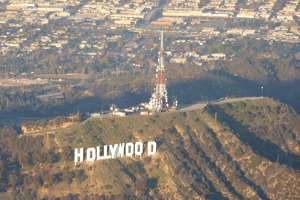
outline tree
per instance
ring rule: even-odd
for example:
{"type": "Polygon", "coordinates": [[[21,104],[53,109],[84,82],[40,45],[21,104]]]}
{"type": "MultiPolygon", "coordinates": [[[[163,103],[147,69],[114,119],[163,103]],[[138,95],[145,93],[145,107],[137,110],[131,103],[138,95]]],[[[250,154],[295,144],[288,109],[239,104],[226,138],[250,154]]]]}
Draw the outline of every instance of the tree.
{"type": "Polygon", "coordinates": [[[55,68],[57,66],[58,60],[58,56],[56,55],[50,55],[49,58],[49,67],[51,68],[55,68]]]}
{"type": "Polygon", "coordinates": [[[221,43],[216,43],[218,44],[214,45],[213,49],[218,53],[223,53],[224,51],[224,45],[221,43]]]}
{"type": "Polygon", "coordinates": [[[20,152],[18,155],[19,161],[22,166],[27,167],[32,166],[33,164],[32,159],[30,154],[24,152],[20,152]]]}
{"type": "Polygon", "coordinates": [[[67,147],[63,147],[63,152],[61,154],[61,159],[64,161],[72,161],[74,160],[73,157],[74,156],[72,148],[69,146],[65,146],[67,147]]]}
{"type": "Polygon", "coordinates": [[[17,185],[19,182],[19,176],[18,178],[16,174],[11,174],[13,173],[9,174],[9,182],[13,187],[17,186],[17,185]]]}
{"type": "Polygon", "coordinates": [[[287,0],[277,0],[274,5],[272,9],[273,11],[277,12],[283,8],[286,3],[287,0]]]}
{"type": "Polygon", "coordinates": [[[123,46],[123,39],[122,38],[118,38],[116,42],[117,42],[118,49],[121,49],[123,46]]]}
{"type": "Polygon", "coordinates": [[[249,160],[250,161],[249,166],[250,169],[253,169],[257,167],[262,163],[262,159],[261,156],[257,155],[252,155],[249,160]]]}
{"type": "Polygon", "coordinates": [[[146,39],[147,44],[151,46],[154,45],[155,41],[154,40],[154,36],[152,35],[148,35],[146,39]]]}
{"type": "Polygon", "coordinates": [[[144,195],[146,190],[147,190],[147,183],[145,179],[140,177],[141,178],[137,178],[135,185],[136,185],[136,190],[139,196],[140,195],[144,195]]]}

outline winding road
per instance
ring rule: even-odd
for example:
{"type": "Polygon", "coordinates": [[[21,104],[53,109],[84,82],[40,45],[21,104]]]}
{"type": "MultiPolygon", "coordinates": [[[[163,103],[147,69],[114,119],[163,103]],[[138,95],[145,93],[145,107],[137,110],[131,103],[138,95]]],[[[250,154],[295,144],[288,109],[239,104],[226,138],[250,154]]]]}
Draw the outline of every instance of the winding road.
{"type": "Polygon", "coordinates": [[[178,110],[179,111],[190,111],[199,109],[203,109],[206,105],[211,104],[217,104],[215,105],[230,103],[244,101],[251,101],[265,98],[263,97],[244,97],[240,98],[230,98],[219,101],[213,101],[206,103],[208,102],[200,102],[196,104],[185,107],[178,110]]]}

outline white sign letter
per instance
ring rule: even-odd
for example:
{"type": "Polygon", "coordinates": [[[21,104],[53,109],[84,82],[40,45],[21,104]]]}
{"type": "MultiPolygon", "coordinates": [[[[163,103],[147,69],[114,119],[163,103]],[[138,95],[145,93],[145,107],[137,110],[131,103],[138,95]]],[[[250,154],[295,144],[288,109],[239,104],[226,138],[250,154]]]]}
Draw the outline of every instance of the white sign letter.
{"type": "Polygon", "coordinates": [[[108,159],[112,157],[110,156],[112,155],[108,154],[108,146],[106,145],[104,145],[104,159],[108,159]]]}
{"type": "Polygon", "coordinates": [[[78,161],[78,156],[79,158],[79,162],[83,162],[83,160],[84,154],[83,156],[84,152],[84,149],[82,148],[80,148],[80,152],[79,153],[77,147],[74,151],[74,158],[75,166],[78,161]]]}
{"type": "Polygon", "coordinates": [[[118,144],[113,144],[115,145],[109,145],[109,149],[112,159],[116,158],[117,156],[117,154],[118,144]]]}
{"type": "Polygon", "coordinates": [[[155,141],[149,141],[148,144],[148,156],[152,156],[155,155],[157,149],[157,145],[155,141]]]}
{"type": "Polygon", "coordinates": [[[135,145],[135,156],[140,156],[141,158],[143,151],[143,143],[141,142],[136,142],[135,145]]]}
{"type": "Polygon", "coordinates": [[[91,162],[95,160],[96,156],[96,152],[95,148],[88,148],[87,151],[86,156],[86,160],[89,162],[91,162]]]}
{"type": "Polygon", "coordinates": [[[118,147],[117,153],[117,157],[123,157],[124,155],[125,143],[120,143],[118,147]]]}
{"type": "Polygon", "coordinates": [[[132,156],[134,152],[134,144],[132,143],[126,143],[126,157],[132,157],[132,156]]]}
{"type": "Polygon", "coordinates": [[[98,146],[96,147],[97,151],[97,160],[100,160],[104,159],[104,156],[101,156],[101,150],[100,146],[98,146]]]}

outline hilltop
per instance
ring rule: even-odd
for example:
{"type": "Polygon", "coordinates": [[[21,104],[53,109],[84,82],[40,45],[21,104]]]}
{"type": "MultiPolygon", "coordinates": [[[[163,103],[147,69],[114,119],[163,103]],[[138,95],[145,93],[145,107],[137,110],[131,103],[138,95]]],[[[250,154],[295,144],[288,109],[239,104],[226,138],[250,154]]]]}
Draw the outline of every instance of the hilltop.
{"type": "MultiPolygon", "coordinates": [[[[268,98],[249,101],[240,101],[206,106],[202,109],[194,109],[150,116],[134,116],[122,118],[90,118],[82,122],[78,121],[74,122],[72,126],[61,128],[51,126],[51,132],[46,128],[35,131],[23,133],[11,127],[3,127],[0,131],[0,198],[47,199],[113,199],[135,198],[152,199],[296,199],[299,195],[298,187],[300,180],[300,152],[299,143],[300,117],[293,109],[286,105],[268,98]],[[75,148],[83,148],[138,141],[142,142],[151,141],[156,141],[158,145],[157,152],[153,157],[125,158],[80,163],[75,166],[73,156],[75,148]]],[[[47,123],[42,125],[47,128],[47,123]]]]}

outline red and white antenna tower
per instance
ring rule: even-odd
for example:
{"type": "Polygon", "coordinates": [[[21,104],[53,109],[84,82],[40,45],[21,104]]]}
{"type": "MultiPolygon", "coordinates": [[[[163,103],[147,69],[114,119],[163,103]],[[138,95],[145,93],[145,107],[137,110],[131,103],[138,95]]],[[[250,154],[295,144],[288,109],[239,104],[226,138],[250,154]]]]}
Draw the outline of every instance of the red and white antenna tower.
{"type": "Polygon", "coordinates": [[[150,99],[149,106],[151,110],[158,111],[164,111],[168,110],[169,107],[168,102],[167,90],[166,86],[165,71],[164,67],[163,48],[163,30],[161,33],[161,45],[159,54],[158,59],[158,64],[156,70],[156,79],[154,91],[150,99]]]}

